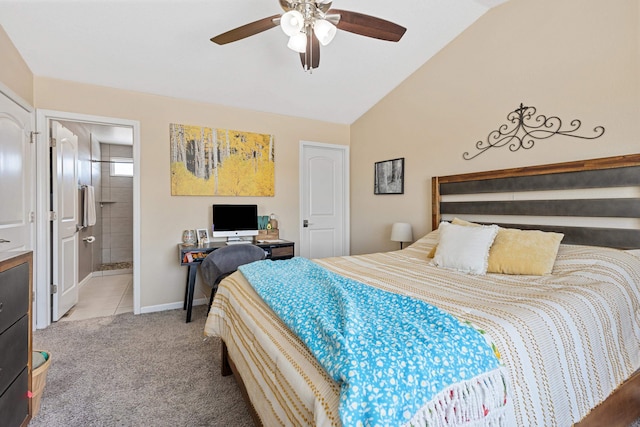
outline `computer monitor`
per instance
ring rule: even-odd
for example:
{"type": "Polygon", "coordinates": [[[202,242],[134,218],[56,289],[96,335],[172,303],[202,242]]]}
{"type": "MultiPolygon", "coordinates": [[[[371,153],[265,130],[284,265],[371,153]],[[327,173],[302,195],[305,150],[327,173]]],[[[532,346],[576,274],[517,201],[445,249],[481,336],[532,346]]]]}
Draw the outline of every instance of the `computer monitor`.
{"type": "Polygon", "coordinates": [[[245,204],[213,204],[213,220],[212,237],[227,237],[229,241],[236,240],[240,240],[241,237],[258,235],[258,224],[257,205],[245,204]]]}

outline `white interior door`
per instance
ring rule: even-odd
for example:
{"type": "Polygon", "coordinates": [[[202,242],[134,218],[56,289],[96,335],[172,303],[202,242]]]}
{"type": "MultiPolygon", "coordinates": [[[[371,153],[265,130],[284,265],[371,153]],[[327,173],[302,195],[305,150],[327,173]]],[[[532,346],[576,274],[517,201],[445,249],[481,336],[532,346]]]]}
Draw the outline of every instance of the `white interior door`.
{"type": "Polygon", "coordinates": [[[31,113],[0,92],[0,174],[1,178],[0,191],[0,251],[21,250],[28,250],[33,249],[34,228],[35,184],[33,177],[34,145],[30,143],[33,120],[31,113]]]}
{"type": "Polygon", "coordinates": [[[300,186],[301,214],[301,232],[300,255],[311,259],[349,255],[349,210],[348,147],[337,145],[302,142],[300,153],[301,182],[300,186]]]}
{"type": "Polygon", "coordinates": [[[76,225],[79,224],[78,211],[78,140],[77,136],[57,122],[52,120],[50,130],[53,146],[51,150],[52,202],[52,271],[53,296],[52,301],[52,320],[57,321],[72,307],[78,302],[78,237],[76,225]]]}

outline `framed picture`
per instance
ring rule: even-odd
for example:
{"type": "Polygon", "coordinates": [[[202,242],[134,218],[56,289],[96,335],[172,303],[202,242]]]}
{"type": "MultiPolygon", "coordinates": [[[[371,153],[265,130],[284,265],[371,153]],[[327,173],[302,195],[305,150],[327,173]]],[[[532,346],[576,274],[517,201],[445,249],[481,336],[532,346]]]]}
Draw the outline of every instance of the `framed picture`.
{"type": "Polygon", "coordinates": [[[209,236],[208,229],[204,228],[200,229],[197,229],[197,243],[200,244],[205,244],[209,243],[209,236]]]}
{"type": "Polygon", "coordinates": [[[388,160],[374,163],[374,194],[404,194],[404,158],[398,158],[396,159],[388,160]]]}

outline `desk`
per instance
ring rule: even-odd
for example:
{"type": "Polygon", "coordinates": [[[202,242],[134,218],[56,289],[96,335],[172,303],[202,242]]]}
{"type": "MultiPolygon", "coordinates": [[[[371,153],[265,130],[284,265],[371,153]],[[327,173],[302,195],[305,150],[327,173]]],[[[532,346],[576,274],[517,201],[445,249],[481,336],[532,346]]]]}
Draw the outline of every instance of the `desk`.
{"type": "MultiPolygon", "coordinates": [[[[206,257],[207,255],[215,250],[226,246],[226,242],[213,242],[201,245],[178,244],[180,265],[188,267],[187,277],[185,287],[185,294],[183,310],[187,310],[186,319],[186,323],[191,322],[191,317],[197,272],[198,267],[206,257]]],[[[264,242],[255,244],[265,251],[266,259],[277,260],[293,258],[294,254],[294,242],[282,240],[275,242],[264,242]]]]}

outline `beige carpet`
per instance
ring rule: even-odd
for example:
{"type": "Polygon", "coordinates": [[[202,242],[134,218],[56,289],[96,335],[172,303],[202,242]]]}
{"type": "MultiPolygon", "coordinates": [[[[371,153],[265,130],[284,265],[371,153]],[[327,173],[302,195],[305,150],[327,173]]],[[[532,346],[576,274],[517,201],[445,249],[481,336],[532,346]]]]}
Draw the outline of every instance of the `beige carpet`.
{"type": "MultiPolygon", "coordinates": [[[[175,310],[134,316],[130,313],[101,318],[57,323],[44,330],[34,332],[33,348],[51,351],[52,360],[41,402],[40,413],[30,422],[29,427],[122,426],[220,426],[249,427],[253,424],[234,378],[220,376],[219,343],[218,339],[204,338],[203,333],[206,306],[194,307],[192,322],[186,325],[184,310],[175,310]]],[[[640,427],[639,419],[631,427],[640,427]]]]}
{"type": "Polygon", "coordinates": [[[233,376],[220,377],[219,340],[203,337],[206,306],[194,307],[193,322],[186,324],[184,310],[176,310],[140,315],[128,314],[69,322],[59,322],[44,330],[34,332],[33,349],[50,351],[52,360],[41,402],[40,412],[30,423],[30,427],[120,426],[254,426],[233,376]]]}

